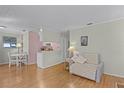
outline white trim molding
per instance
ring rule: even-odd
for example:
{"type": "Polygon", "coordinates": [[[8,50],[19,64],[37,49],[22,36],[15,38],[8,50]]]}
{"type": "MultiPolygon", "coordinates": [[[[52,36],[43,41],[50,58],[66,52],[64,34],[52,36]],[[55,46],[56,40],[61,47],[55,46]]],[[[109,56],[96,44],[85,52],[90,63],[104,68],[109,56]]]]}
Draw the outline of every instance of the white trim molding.
{"type": "Polygon", "coordinates": [[[122,75],[113,74],[105,72],[103,73],[105,74],[117,77],[124,78],[124,76],[122,75]]]}
{"type": "Polygon", "coordinates": [[[70,31],[77,30],[85,28],[90,27],[97,25],[108,23],[121,20],[124,20],[124,17],[119,17],[121,18],[117,18],[109,20],[96,23],[94,23],[91,25],[86,25],[78,26],[71,28],[66,28],[65,31],[69,30],[70,31]]]}

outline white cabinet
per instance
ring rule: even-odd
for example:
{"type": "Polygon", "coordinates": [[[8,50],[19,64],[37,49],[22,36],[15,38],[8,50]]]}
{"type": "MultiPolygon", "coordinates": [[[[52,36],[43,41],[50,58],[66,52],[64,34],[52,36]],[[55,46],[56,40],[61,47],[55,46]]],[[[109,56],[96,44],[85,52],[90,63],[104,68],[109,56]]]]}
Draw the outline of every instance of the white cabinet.
{"type": "Polygon", "coordinates": [[[37,55],[37,66],[41,68],[43,68],[44,67],[43,62],[43,53],[38,52],[37,55]]]}
{"type": "Polygon", "coordinates": [[[37,55],[37,66],[40,68],[46,68],[57,64],[61,63],[60,59],[60,55],[59,57],[57,52],[59,51],[41,51],[43,52],[38,52],[37,55]]]}

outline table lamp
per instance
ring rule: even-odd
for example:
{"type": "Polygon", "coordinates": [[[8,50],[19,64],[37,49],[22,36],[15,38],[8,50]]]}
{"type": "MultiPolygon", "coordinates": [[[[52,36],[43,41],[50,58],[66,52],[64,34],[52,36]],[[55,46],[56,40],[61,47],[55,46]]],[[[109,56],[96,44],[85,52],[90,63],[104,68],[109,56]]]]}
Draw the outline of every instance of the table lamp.
{"type": "Polygon", "coordinates": [[[71,58],[73,55],[73,51],[75,51],[75,47],[74,46],[70,46],[68,50],[69,52],[69,57],[71,58]]]}
{"type": "Polygon", "coordinates": [[[18,49],[18,54],[19,52],[19,48],[23,47],[22,46],[21,43],[17,43],[16,46],[18,49]]]}

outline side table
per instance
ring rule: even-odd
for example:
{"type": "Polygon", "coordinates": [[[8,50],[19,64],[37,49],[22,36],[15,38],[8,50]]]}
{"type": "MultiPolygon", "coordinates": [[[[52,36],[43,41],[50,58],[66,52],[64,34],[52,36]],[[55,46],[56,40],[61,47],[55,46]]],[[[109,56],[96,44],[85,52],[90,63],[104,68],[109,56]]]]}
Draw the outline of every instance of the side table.
{"type": "Polygon", "coordinates": [[[64,69],[68,71],[69,71],[69,66],[73,63],[70,58],[66,58],[64,64],[64,69]]]}

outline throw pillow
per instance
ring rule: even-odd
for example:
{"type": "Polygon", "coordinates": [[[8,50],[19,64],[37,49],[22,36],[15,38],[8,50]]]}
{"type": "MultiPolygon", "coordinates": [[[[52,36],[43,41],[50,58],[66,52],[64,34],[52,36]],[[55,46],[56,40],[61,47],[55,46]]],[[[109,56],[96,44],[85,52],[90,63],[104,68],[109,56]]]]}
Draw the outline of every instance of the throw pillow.
{"type": "Polygon", "coordinates": [[[84,57],[79,55],[77,57],[76,55],[71,58],[74,62],[83,63],[84,63],[88,60],[84,57]]]}

